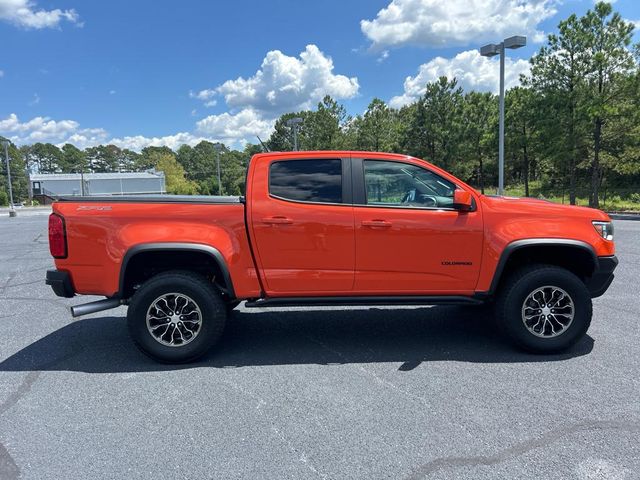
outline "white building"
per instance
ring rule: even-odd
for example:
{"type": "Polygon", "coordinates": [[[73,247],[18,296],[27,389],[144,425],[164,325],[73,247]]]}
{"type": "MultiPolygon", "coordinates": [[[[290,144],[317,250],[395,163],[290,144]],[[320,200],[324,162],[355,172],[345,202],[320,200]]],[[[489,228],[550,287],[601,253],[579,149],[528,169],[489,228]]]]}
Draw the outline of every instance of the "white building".
{"type": "Polygon", "coordinates": [[[55,174],[30,174],[30,180],[33,197],[43,202],[48,197],[81,195],[90,196],[121,195],[156,194],[166,193],[164,172],[146,171],[148,172],[114,173],[55,174]]]}

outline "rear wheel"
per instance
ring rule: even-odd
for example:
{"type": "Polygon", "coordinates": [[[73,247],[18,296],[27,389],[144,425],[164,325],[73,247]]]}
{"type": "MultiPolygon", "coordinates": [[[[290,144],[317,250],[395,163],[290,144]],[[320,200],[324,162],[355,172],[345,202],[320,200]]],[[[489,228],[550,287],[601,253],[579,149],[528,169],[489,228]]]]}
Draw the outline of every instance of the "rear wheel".
{"type": "Polygon", "coordinates": [[[145,354],[158,361],[165,363],[182,363],[192,361],[201,356],[216,343],[223,331],[227,314],[226,307],[217,288],[201,276],[190,272],[174,271],[160,274],[145,282],[136,292],[131,300],[127,315],[129,331],[135,343],[145,354]]]}
{"type": "Polygon", "coordinates": [[[553,266],[536,265],[520,269],[507,279],[497,303],[497,317],[501,330],[519,346],[534,353],[552,353],[567,349],[584,336],[590,325],[592,314],[592,304],[590,295],[584,283],[573,273],[565,269],[553,266]]]}

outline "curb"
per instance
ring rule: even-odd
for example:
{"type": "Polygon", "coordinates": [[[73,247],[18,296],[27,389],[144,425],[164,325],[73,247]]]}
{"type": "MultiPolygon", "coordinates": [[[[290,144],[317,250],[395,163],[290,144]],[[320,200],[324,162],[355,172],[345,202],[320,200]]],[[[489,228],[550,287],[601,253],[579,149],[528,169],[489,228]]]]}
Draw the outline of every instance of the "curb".
{"type": "Polygon", "coordinates": [[[640,214],[628,213],[609,213],[610,218],[614,219],[615,220],[623,220],[640,221],[640,214]]]}

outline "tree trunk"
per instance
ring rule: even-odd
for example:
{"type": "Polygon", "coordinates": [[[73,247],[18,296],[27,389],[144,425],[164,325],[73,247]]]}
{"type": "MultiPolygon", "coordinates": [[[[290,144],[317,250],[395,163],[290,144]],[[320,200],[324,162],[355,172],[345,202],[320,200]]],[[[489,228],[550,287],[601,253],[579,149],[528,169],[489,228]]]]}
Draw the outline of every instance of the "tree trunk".
{"type": "Polygon", "coordinates": [[[526,134],[526,128],[524,125],[522,131],[524,140],[523,145],[523,173],[525,189],[525,197],[529,197],[529,160],[527,151],[526,134]]]}
{"type": "Polygon", "coordinates": [[[571,206],[576,204],[576,166],[575,153],[572,153],[572,156],[570,160],[569,171],[569,198],[571,206]]]}
{"type": "Polygon", "coordinates": [[[478,152],[479,167],[478,170],[478,178],[480,189],[482,194],[484,194],[484,182],[483,165],[483,161],[482,156],[480,152],[478,152]]]}
{"type": "Polygon", "coordinates": [[[599,208],[600,169],[599,155],[601,143],[602,120],[598,116],[595,121],[594,136],[594,150],[592,164],[591,190],[590,197],[589,206],[595,208],[599,208]]]}
{"type": "MultiPolygon", "coordinates": [[[[570,154],[569,175],[569,197],[571,206],[576,204],[576,186],[577,146],[575,136],[575,115],[574,94],[573,81],[569,87],[570,93],[570,104],[569,111],[570,109],[569,126],[569,139],[571,150],[570,154]]],[[[572,61],[572,71],[573,69],[573,59],[572,61]]]]}

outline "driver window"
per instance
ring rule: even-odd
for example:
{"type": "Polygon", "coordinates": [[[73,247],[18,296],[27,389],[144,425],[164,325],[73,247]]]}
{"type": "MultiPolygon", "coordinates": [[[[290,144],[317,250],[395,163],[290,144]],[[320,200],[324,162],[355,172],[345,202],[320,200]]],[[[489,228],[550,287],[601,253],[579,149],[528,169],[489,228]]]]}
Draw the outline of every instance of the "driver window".
{"type": "Polygon", "coordinates": [[[364,168],[367,205],[444,208],[452,208],[455,185],[451,182],[442,178],[429,170],[410,164],[388,161],[364,160],[364,168]]]}

